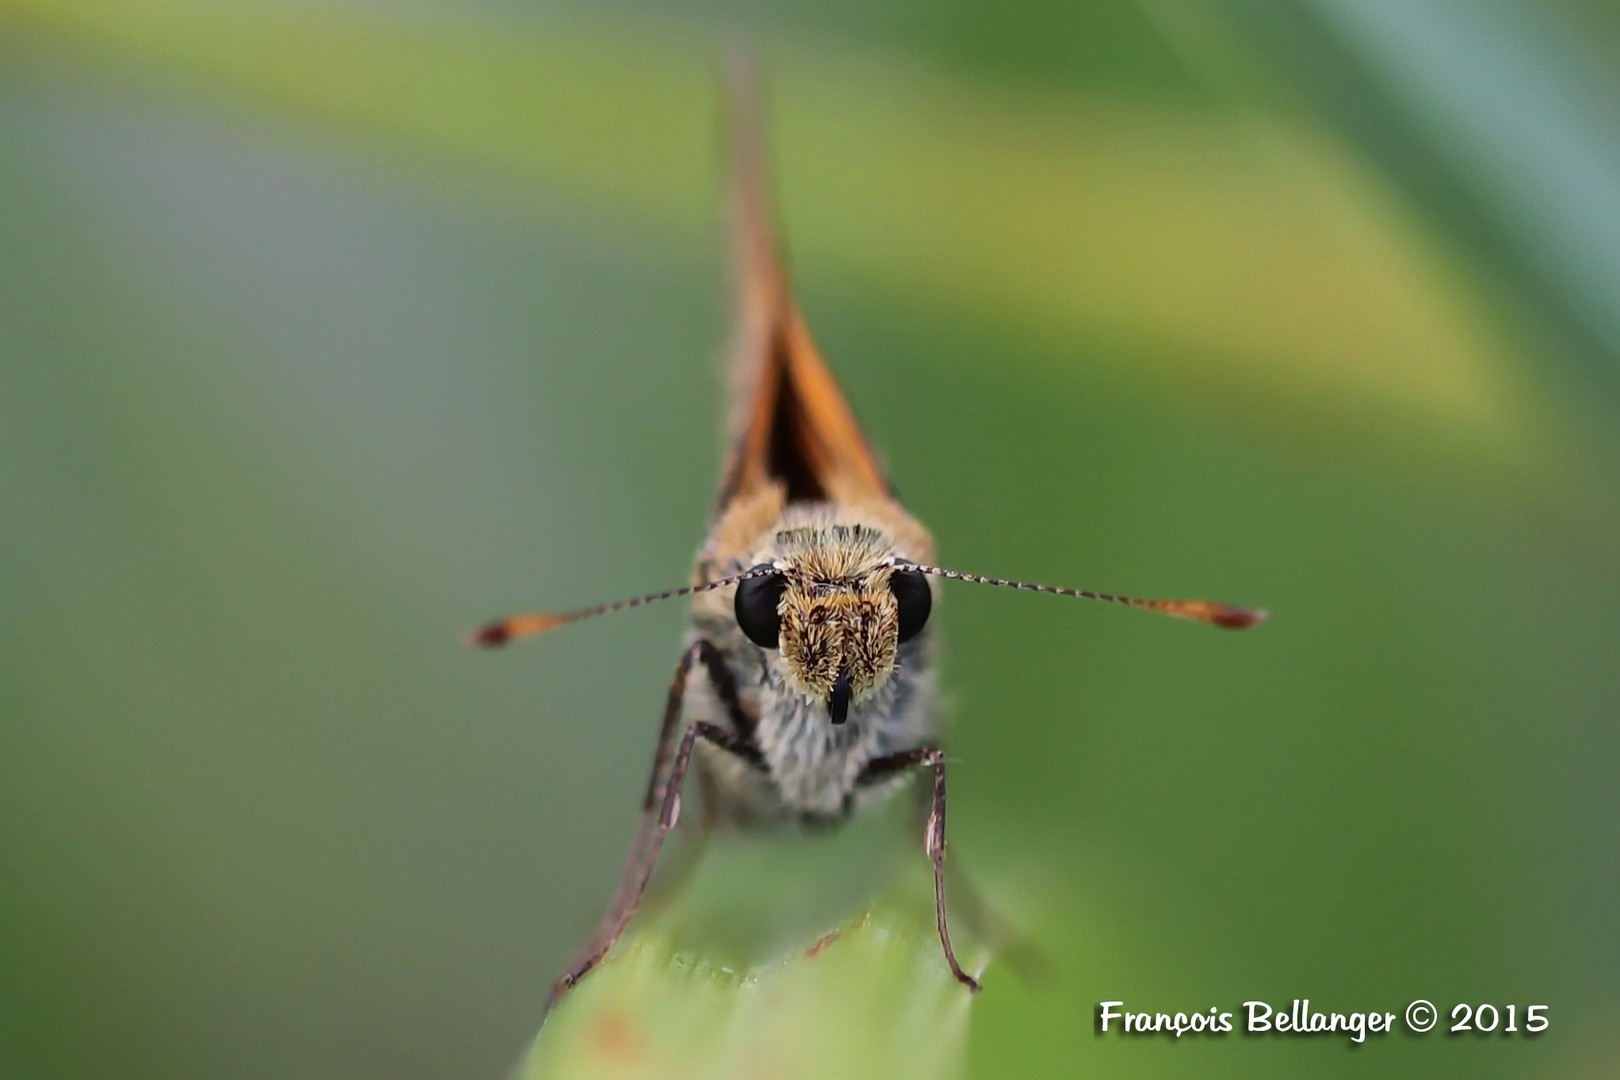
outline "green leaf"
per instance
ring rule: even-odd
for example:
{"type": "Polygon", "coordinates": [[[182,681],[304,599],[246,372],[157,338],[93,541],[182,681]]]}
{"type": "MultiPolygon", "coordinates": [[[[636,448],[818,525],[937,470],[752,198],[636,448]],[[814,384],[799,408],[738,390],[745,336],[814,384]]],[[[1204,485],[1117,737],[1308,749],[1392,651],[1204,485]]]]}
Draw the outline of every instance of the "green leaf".
{"type": "MultiPolygon", "coordinates": [[[[710,847],[664,904],[651,903],[605,961],[564,998],[547,1022],[521,1074],[532,1080],[573,1077],[609,1078],[852,1077],[945,1080],[964,1075],[969,1021],[977,999],[949,973],[932,926],[931,875],[918,836],[914,845],[889,847],[892,870],[880,870],[870,843],[889,823],[861,822],[844,837],[723,837],[710,847]],[[875,873],[894,879],[877,902],[854,896],[875,873]]],[[[977,941],[964,905],[953,905],[953,932],[965,967],[982,971],[989,955],[977,941]]],[[[1005,993],[1012,974],[1008,965],[996,965],[991,976],[1005,993]]]]}

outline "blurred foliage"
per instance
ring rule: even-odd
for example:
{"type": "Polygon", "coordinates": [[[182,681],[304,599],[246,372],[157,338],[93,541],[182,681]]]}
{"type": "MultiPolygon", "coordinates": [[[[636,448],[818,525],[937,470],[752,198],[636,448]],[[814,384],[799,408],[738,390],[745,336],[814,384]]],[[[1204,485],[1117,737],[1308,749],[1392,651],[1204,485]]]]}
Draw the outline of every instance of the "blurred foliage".
{"type": "Polygon", "coordinates": [[[1612,108],[1620,28],[1607,4],[1342,0],[981,5],[941,2],[547,6],[351,0],[0,0],[0,501],[8,521],[0,706],[0,1076],[490,1076],[517,1060],[549,981],[588,930],[617,873],[682,615],[672,607],[583,627],[498,662],[456,648],[457,631],[498,610],[593,601],[683,581],[715,474],[713,358],[725,336],[715,123],[718,56],[738,36],[757,42],[771,78],[783,214],[810,323],[950,565],[1124,591],[1217,596],[1270,606],[1274,623],[1242,636],[964,587],[943,600],[953,712],[952,850],[1051,959],[1052,977],[1026,983],[992,958],[983,995],[965,1002],[934,951],[921,853],[897,845],[895,885],[789,916],[810,882],[843,878],[860,838],[773,850],[720,844],[556,1018],[532,1063],[538,1075],[622,1073],[801,1067],[841,1053],[878,1075],[1243,1075],[1608,1075],[1619,1058],[1616,905],[1620,491],[1620,126],[1612,108]],[[1098,1000],[1176,1011],[1307,996],[1327,1009],[1394,1009],[1413,999],[1549,1005],[1552,1030],[1538,1038],[1124,1040],[1092,1032],[1098,1000]],[[810,964],[792,959],[834,926],[850,928],[810,964]],[[723,959],[740,926],[754,943],[723,959]]]}

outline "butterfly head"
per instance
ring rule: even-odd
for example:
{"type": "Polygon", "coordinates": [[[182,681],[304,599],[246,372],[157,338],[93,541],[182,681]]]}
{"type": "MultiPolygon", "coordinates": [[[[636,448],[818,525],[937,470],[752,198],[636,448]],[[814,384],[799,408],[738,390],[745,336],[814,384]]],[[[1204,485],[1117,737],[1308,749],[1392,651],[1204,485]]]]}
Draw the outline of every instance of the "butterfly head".
{"type": "Polygon", "coordinates": [[[852,705],[883,686],[895,672],[899,648],[923,631],[932,607],[932,593],[925,577],[896,555],[882,532],[858,526],[794,529],[776,534],[770,559],[759,563],[737,587],[734,610],[739,627],[748,639],[765,651],[781,680],[799,695],[825,702],[832,723],[843,724],[852,705]]]}

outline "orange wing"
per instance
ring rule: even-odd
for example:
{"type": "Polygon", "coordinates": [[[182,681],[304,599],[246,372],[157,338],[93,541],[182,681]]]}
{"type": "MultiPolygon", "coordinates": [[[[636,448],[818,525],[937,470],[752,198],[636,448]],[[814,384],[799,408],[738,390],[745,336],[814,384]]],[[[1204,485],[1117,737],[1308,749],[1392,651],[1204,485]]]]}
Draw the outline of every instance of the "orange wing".
{"type": "Polygon", "coordinates": [[[732,399],[731,442],[716,506],[717,517],[734,499],[751,497],[768,484],[781,483],[788,501],[856,501],[893,495],[883,470],[870,448],[838,383],[820,355],[793,300],[772,227],[756,79],[744,64],[734,64],[731,83],[733,260],[738,298],[737,324],[729,363],[732,399]]]}

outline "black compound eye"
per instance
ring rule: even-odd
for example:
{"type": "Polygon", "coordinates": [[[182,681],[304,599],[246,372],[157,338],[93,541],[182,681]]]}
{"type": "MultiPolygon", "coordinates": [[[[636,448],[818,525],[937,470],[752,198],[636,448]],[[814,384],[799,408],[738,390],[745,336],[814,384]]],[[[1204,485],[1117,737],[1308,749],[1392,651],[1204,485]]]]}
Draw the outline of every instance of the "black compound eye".
{"type": "Polygon", "coordinates": [[[735,612],[738,624],[748,638],[761,648],[774,649],[778,647],[780,632],[779,604],[786,588],[786,581],[780,573],[772,573],[740,582],[735,593],[735,612]]]}
{"type": "Polygon", "coordinates": [[[899,615],[898,642],[905,643],[922,631],[930,615],[932,602],[931,591],[925,575],[919,571],[897,571],[890,575],[890,589],[897,602],[899,615]]]}

